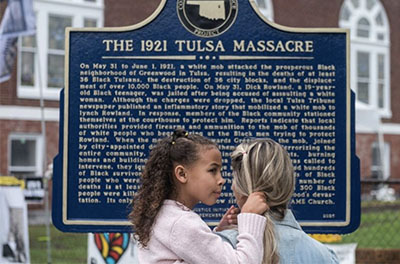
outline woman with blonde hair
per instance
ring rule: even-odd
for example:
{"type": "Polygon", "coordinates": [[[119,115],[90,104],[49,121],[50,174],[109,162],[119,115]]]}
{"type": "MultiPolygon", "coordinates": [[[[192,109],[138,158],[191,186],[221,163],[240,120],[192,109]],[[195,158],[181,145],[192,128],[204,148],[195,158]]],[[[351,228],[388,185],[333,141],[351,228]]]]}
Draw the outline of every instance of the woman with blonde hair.
{"type": "MultiPolygon", "coordinates": [[[[295,179],[293,166],[290,157],[284,148],[279,144],[271,139],[257,139],[252,141],[243,143],[238,146],[232,154],[233,184],[232,186],[239,208],[243,205],[249,195],[253,192],[263,192],[266,196],[269,209],[264,215],[267,220],[266,228],[264,232],[264,249],[263,264],[288,263],[338,263],[338,259],[334,252],[321,243],[308,236],[301,228],[290,209],[288,208],[295,186],[295,179]]],[[[226,237],[227,239],[235,237],[231,234],[226,237]]],[[[231,244],[235,245],[235,241],[230,240],[231,244]]]]}

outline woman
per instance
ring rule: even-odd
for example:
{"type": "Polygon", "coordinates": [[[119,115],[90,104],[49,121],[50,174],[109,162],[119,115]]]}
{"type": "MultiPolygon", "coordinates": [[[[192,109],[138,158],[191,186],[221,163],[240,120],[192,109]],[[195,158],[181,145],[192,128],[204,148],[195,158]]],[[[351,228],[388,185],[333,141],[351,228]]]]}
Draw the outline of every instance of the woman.
{"type": "MultiPolygon", "coordinates": [[[[288,208],[295,186],[295,178],[292,163],[288,154],[281,145],[270,139],[258,139],[250,142],[246,142],[239,145],[232,154],[233,182],[232,188],[238,204],[239,208],[245,203],[249,195],[254,192],[263,192],[267,198],[267,203],[270,209],[263,215],[267,218],[267,223],[264,235],[264,249],[263,264],[288,263],[339,263],[336,254],[324,245],[310,237],[301,229],[292,212],[288,208]]],[[[235,246],[235,230],[226,230],[218,233],[235,246]]]]}

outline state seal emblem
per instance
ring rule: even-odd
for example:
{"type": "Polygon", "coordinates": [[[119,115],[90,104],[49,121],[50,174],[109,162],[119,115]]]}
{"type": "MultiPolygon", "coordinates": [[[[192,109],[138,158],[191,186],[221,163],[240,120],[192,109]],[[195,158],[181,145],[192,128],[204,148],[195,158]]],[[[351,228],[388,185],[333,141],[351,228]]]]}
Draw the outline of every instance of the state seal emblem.
{"type": "Polygon", "coordinates": [[[217,36],[225,32],[232,25],[236,18],[238,5],[237,0],[177,0],[177,11],[180,21],[187,30],[196,35],[202,37],[212,37],[217,36]]]}

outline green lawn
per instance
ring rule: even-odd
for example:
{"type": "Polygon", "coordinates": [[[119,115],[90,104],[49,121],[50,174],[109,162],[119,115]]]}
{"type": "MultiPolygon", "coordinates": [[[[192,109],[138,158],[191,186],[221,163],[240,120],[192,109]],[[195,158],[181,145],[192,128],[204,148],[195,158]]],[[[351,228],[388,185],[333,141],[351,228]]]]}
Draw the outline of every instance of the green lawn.
{"type": "MultiPolygon", "coordinates": [[[[51,248],[52,264],[66,264],[87,263],[87,247],[88,242],[86,233],[64,233],[58,230],[53,226],[51,226],[51,248]]],[[[30,254],[32,264],[38,264],[47,263],[47,253],[46,230],[45,225],[29,226],[30,254]]]]}
{"type": "Polygon", "coordinates": [[[400,210],[383,210],[379,211],[364,213],[361,216],[361,222],[360,226],[356,231],[351,234],[343,236],[342,243],[357,243],[359,248],[400,248],[400,238],[399,234],[400,226],[400,210]]]}
{"type": "MultiPolygon", "coordinates": [[[[382,210],[363,213],[360,227],[354,233],[347,235],[343,235],[341,243],[357,243],[359,248],[400,248],[400,237],[398,233],[400,229],[400,210],[391,210],[382,208],[382,210]]],[[[52,263],[57,264],[66,264],[87,263],[87,233],[62,233],[52,226],[51,233],[52,263]]],[[[30,250],[32,264],[41,264],[47,263],[47,257],[46,230],[44,225],[38,226],[29,226],[30,250]]]]}

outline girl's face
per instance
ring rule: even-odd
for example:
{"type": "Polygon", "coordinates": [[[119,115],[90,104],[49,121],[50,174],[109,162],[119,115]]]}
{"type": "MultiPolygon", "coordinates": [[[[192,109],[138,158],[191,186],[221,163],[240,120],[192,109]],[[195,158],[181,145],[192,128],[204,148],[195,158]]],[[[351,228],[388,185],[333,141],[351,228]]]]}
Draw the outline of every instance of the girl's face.
{"type": "Polygon", "coordinates": [[[222,191],[222,187],[225,182],[221,174],[222,160],[220,151],[215,147],[210,148],[209,146],[200,148],[199,158],[195,163],[185,167],[185,172],[186,182],[182,185],[180,199],[181,197],[183,203],[188,207],[192,209],[200,201],[208,205],[212,205],[216,202],[222,191]]]}

